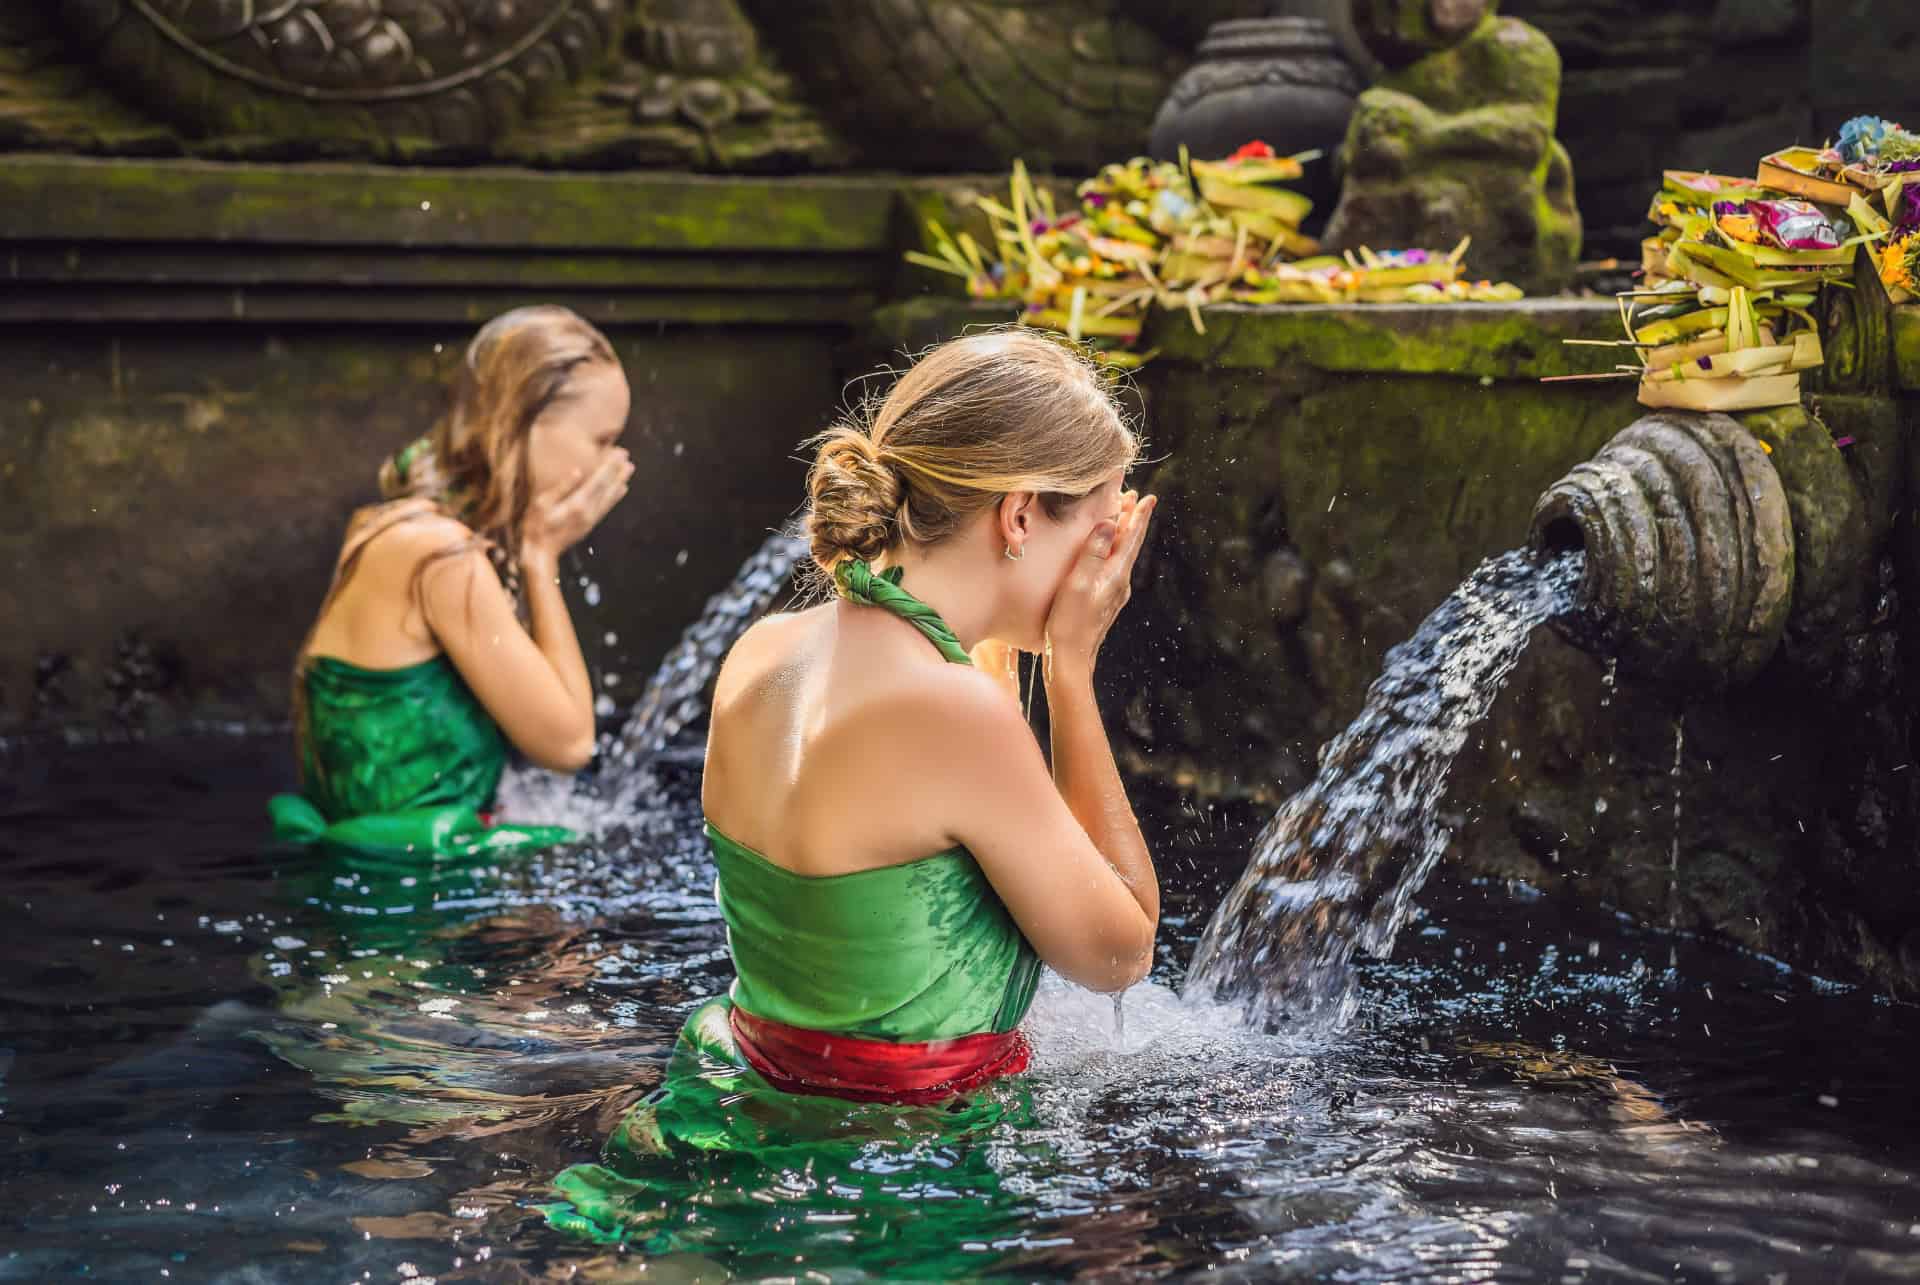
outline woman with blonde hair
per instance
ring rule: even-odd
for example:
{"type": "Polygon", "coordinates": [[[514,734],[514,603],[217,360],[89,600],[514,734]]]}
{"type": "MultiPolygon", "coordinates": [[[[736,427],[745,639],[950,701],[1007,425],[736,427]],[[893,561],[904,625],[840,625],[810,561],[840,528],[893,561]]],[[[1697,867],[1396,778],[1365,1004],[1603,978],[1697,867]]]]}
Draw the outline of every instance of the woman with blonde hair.
{"type": "Polygon", "coordinates": [[[632,1111],[605,1148],[607,1166],[579,1166],[557,1179],[572,1204],[547,1210],[558,1226],[617,1240],[659,1222],[654,1156],[767,1142],[769,1121],[792,1113],[767,1101],[793,1095],[854,1101],[942,1104],[1028,1064],[1020,1029],[1042,963],[1084,987],[1118,992],[1149,971],[1160,905],[1156,873],[1121,783],[1093,694],[1101,644],[1122,606],[1156,501],[1122,490],[1138,447],[1099,371],[1074,350],[1027,329],[976,333],[931,350],[898,381],[871,414],[817,438],[805,525],[815,563],[836,591],[833,602],[762,621],[736,643],[717,678],[702,797],[736,978],[728,996],[706,1002],[686,1023],[664,1088],[632,1111]],[[1051,769],[1018,703],[1017,652],[1040,653],[1052,735],[1051,769]]]}
{"type": "Polygon", "coordinates": [[[584,538],[624,495],[634,467],[617,442],[629,418],[630,392],[615,350],[598,330],[564,307],[529,307],[497,316],[474,337],[454,381],[448,410],[431,431],[388,461],[380,475],[383,502],[354,514],[325,600],[296,660],[293,700],[303,793],[274,799],[275,828],[285,837],[441,855],[565,838],[563,829],[489,826],[484,817],[504,768],[508,742],[540,766],[575,771],[592,758],[596,734],[589,676],[558,584],[560,555],[584,538]]]}

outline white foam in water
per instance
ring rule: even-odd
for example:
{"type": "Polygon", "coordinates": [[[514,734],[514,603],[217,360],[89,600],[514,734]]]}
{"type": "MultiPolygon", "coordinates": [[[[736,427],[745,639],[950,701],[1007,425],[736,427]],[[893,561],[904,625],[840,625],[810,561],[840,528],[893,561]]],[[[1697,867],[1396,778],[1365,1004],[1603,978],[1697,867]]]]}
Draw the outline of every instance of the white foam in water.
{"type": "Polygon", "coordinates": [[[1247,1030],[1240,1006],[1203,997],[1185,997],[1169,987],[1151,981],[1133,985],[1121,998],[1125,1021],[1117,1021],[1114,997],[1079,988],[1049,971],[1044,972],[1024,1028],[1033,1049],[1035,1068],[1042,1073],[1077,1072],[1095,1065],[1118,1070],[1117,1058],[1135,1068],[1124,1074],[1137,1078],[1141,1064],[1172,1066],[1218,1055],[1227,1043],[1242,1046],[1241,1051],[1276,1056],[1297,1056],[1320,1047],[1313,1032],[1288,1030],[1285,1041],[1247,1030]]]}
{"type": "Polygon", "coordinates": [[[1199,943],[1188,978],[1193,996],[1241,1002],[1257,1024],[1309,1017],[1336,1028],[1351,1018],[1357,1003],[1350,960],[1359,948],[1381,957],[1389,952],[1417,891],[1442,855],[1450,835],[1436,818],[1453,761],[1509,676],[1535,627],[1571,607],[1582,564],[1577,553],[1543,565],[1519,550],[1486,561],[1424,621],[1410,640],[1390,650],[1358,718],[1328,746],[1315,779],[1282,807],[1256,844],[1247,869],[1220,907],[1199,943]]]}

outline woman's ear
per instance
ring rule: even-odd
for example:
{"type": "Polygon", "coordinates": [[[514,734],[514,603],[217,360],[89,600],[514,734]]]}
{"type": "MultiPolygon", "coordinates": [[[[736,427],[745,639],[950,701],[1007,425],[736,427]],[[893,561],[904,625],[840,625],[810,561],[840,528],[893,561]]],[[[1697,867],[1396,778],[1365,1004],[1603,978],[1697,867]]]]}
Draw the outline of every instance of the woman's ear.
{"type": "Polygon", "coordinates": [[[997,532],[1009,557],[1017,558],[1023,555],[1026,540],[1031,536],[1036,513],[1037,495],[1030,491],[1017,491],[1005,495],[997,507],[997,532]]]}

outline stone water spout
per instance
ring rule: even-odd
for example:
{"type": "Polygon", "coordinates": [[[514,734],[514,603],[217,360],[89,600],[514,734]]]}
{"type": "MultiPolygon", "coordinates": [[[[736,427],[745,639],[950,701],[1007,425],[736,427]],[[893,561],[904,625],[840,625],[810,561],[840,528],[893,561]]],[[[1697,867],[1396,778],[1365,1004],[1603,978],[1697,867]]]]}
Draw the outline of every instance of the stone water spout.
{"type": "Polygon", "coordinates": [[[1696,688],[1725,688],[1749,680],[1783,651],[1812,662],[1829,627],[1866,587],[1867,524],[1854,482],[1826,430],[1798,407],[1746,415],[1664,411],[1645,414],[1540,496],[1531,521],[1530,543],[1537,552],[1584,551],[1585,565],[1573,613],[1554,622],[1569,640],[1599,655],[1616,656],[1625,670],[1696,688]]]}

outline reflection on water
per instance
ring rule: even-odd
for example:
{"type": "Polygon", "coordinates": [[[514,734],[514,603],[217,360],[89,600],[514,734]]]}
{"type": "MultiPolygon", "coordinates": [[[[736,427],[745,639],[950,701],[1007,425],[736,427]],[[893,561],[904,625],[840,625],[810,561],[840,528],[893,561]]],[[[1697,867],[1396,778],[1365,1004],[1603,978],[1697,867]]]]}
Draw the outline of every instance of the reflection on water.
{"type": "Polygon", "coordinates": [[[731,1175],[732,1216],[756,1207],[750,1238],[689,1235],[661,1257],[570,1238],[544,1225],[552,1175],[594,1157],[628,1106],[658,1086],[679,1023],[730,977],[685,775],[655,813],[582,849],[422,877],[261,848],[262,746],[221,744],[87,752],[27,783],[0,815],[10,933],[0,945],[0,1183],[0,1279],[516,1280],[955,1275],[1208,1275],[1251,1280],[1913,1280],[1920,1251],[1920,1144],[1911,1097],[1912,1011],[1739,956],[1499,886],[1437,882],[1422,893],[1392,962],[1363,965],[1364,1020],[1340,1036],[1277,1038],[1173,993],[1198,928],[1238,867],[1239,853],[1169,872],[1166,959],[1125,1001],[1123,1034],[1110,1001],[1050,981],[1029,1020],[1037,1058],[1006,1111],[965,1136],[875,1128],[857,1145],[779,1173],[709,1170],[713,1195],[731,1175]]]}

